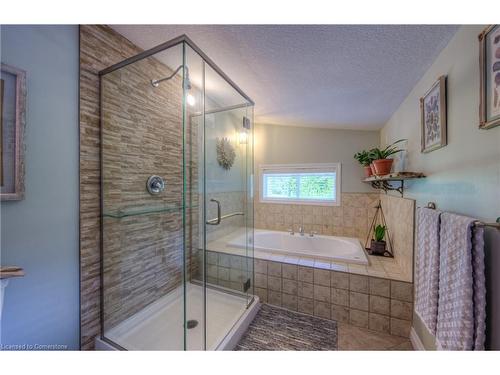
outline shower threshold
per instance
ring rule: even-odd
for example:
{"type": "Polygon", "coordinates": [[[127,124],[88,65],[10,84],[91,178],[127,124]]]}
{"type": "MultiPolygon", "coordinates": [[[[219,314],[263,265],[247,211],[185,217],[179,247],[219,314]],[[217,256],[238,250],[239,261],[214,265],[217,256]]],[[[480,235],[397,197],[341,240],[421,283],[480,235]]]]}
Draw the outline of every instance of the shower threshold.
{"type": "MultiPolygon", "coordinates": [[[[186,330],[186,342],[187,350],[203,350],[204,332],[205,325],[203,315],[203,287],[193,284],[186,284],[186,300],[181,286],[106,332],[105,336],[107,340],[96,338],[96,350],[118,350],[108,342],[110,341],[127,350],[184,350],[184,302],[186,302],[186,321],[196,320],[198,324],[194,327],[186,330]]],[[[258,311],[259,303],[257,296],[247,309],[247,298],[210,288],[206,288],[206,317],[207,321],[206,338],[206,350],[232,350],[236,345],[258,311]]]]}

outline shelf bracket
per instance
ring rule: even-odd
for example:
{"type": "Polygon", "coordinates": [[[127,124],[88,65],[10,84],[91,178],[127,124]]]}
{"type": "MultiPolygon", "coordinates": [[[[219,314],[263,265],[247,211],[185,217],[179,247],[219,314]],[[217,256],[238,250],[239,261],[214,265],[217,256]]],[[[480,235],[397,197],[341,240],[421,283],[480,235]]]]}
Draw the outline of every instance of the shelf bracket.
{"type": "Polygon", "coordinates": [[[404,191],[404,180],[397,180],[401,182],[401,184],[399,187],[395,187],[390,184],[389,181],[385,180],[377,180],[375,181],[371,181],[371,185],[373,188],[382,190],[387,194],[388,191],[396,191],[400,193],[401,197],[403,197],[404,191]]]}

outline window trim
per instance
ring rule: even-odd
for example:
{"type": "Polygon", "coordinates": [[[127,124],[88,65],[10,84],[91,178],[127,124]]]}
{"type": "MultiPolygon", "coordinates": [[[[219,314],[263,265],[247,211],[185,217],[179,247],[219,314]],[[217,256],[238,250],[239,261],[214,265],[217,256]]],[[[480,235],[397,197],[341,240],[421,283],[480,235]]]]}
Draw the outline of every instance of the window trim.
{"type": "Polygon", "coordinates": [[[283,204],[306,205],[333,206],[341,206],[341,162],[336,163],[324,163],[302,164],[265,164],[259,165],[259,203],[283,204]],[[318,170],[318,172],[336,172],[335,191],[335,201],[318,200],[266,198],[264,196],[264,181],[263,176],[265,171],[268,170],[279,173],[286,173],[303,171],[307,173],[313,170],[318,170]]]}

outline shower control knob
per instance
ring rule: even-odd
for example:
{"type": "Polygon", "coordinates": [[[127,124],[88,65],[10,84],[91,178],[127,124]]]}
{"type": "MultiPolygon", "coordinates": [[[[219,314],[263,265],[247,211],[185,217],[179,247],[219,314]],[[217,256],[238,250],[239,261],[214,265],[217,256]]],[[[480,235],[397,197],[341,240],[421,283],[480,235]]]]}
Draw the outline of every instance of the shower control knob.
{"type": "Polygon", "coordinates": [[[148,178],[146,186],[149,193],[153,195],[157,195],[164,191],[165,189],[165,183],[162,177],[155,175],[153,175],[148,178]]]}

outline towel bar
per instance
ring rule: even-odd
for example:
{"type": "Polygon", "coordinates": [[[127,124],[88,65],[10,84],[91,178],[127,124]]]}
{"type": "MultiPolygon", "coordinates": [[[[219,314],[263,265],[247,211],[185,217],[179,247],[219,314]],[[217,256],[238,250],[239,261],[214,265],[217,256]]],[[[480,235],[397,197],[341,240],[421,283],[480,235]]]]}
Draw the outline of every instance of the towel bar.
{"type": "MultiPolygon", "coordinates": [[[[495,223],[485,223],[481,221],[475,221],[474,224],[475,226],[482,227],[492,227],[498,229],[496,230],[500,230],[500,217],[498,217],[495,223]]],[[[430,209],[436,209],[436,205],[435,202],[428,202],[427,206],[426,207],[430,209]]]]}

